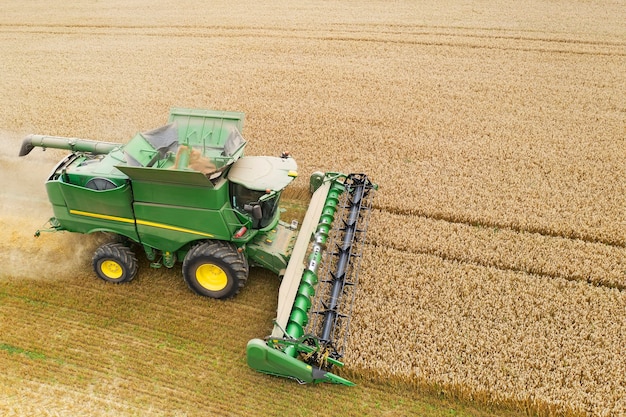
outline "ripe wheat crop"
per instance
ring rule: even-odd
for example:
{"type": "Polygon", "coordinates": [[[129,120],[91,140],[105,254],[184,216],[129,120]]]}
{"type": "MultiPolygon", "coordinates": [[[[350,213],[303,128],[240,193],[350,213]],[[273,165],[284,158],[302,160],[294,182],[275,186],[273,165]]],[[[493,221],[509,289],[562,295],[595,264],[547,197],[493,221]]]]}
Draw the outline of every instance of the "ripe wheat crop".
{"type": "Polygon", "coordinates": [[[619,290],[590,286],[585,282],[565,280],[444,259],[436,255],[412,253],[382,246],[370,248],[372,256],[363,260],[366,273],[360,277],[359,298],[354,316],[350,361],[365,370],[455,388],[457,394],[470,398],[483,394],[490,401],[513,401],[522,404],[532,399],[537,407],[542,403],[557,405],[560,412],[569,407],[594,415],[619,415],[625,407],[626,393],[621,382],[626,369],[622,355],[626,324],[621,313],[626,307],[626,298],[619,290]]]}

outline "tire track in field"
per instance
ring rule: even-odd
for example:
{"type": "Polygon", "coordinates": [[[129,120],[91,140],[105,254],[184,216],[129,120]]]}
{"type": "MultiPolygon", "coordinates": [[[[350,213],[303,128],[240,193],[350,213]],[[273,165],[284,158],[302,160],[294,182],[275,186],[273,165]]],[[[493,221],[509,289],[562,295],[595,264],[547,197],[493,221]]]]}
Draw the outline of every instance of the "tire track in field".
{"type": "Polygon", "coordinates": [[[385,206],[375,206],[374,208],[383,212],[400,216],[411,217],[417,217],[427,219],[438,220],[453,224],[463,225],[482,228],[499,229],[506,229],[520,233],[530,233],[548,237],[572,240],[579,240],[587,243],[604,245],[619,248],[626,248],[626,241],[622,238],[616,237],[608,239],[580,232],[566,232],[554,231],[544,227],[520,226],[508,223],[500,223],[488,221],[479,218],[473,219],[474,218],[455,217],[448,215],[437,213],[433,213],[417,210],[385,206]]]}
{"type": "Polygon", "coordinates": [[[594,241],[587,241],[566,236],[538,233],[531,231],[497,225],[487,225],[430,216],[393,212],[377,209],[379,213],[373,213],[371,224],[368,233],[368,244],[377,247],[388,247],[403,252],[436,256],[443,260],[551,278],[586,282],[591,285],[608,288],[615,288],[621,291],[626,290],[626,250],[623,246],[594,241]]]}
{"type": "Polygon", "coordinates": [[[289,28],[284,27],[215,25],[206,26],[194,25],[126,25],[68,24],[45,24],[6,23],[0,24],[0,32],[24,32],[31,33],[36,30],[40,33],[57,33],[49,29],[57,29],[59,33],[72,33],[72,29],[85,30],[89,34],[105,34],[95,31],[99,29],[123,31],[127,30],[129,34],[144,34],[138,31],[150,30],[155,32],[172,30],[182,34],[180,36],[206,35],[205,30],[212,30],[237,32],[279,32],[307,34],[316,31],[323,33],[342,33],[359,35],[365,33],[376,35],[395,35],[404,36],[411,35],[418,36],[422,35],[445,36],[464,38],[491,39],[502,39],[520,41],[582,44],[612,47],[626,47],[626,42],[602,40],[590,40],[569,38],[563,37],[562,33],[555,32],[553,37],[547,36],[548,32],[522,29],[512,30],[508,29],[452,26],[364,24],[360,25],[338,24],[331,25],[323,30],[317,29],[293,27],[289,28]],[[542,36],[531,36],[527,33],[536,33],[542,36]],[[357,29],[349,29],[352,25],[357,29]]]}
{"type": "MultiPolygon", "coordinates": [[[[369,31],[380,33],[393,33],[400,34],[411,33],[484,38],[495,38],[519,40],[539,41],[572,43],[583,43],[612,46],[625,46],[626,42],[601,40],[580,40],[564,37],[564,33],[571,34],[567,32],[551,32],[542,30],[528,29],[508,29],[493,27],[480,27],[458,26],[406,24],[384,24],[369,23],[365,24],[343,25],[336,25],[346,31],[350,31],[346,27],[354,26],[354,27],[367,29],[369,31]],[[377,28],[382,28],[382,30],[372,30],[377,28]]],[[[355,29],[354,32],[360,32],[365,31],[362,29],[355,29]]]]}
{"type": "Polygon", "coordinates": [[[540,269],[517,267],[496,264],[479,260],[473,260],[460,256],[455,256],[430,249],[405,249],[393,246],[389,244],[379,244],[375,242],[370,244],[373,248],[387,247],[398,251],[399,252],[420,255],[427,255],[436,257],[445,261],[462,264],[470,265],[498,270],[504,272],[508,271],[526,274],[533,276],[549,278],[550,279],[563,279],[569,281],[578,281],[587,282],[588,284],[609,289],[616,289],[620,291],[626,290],[626,284],[620,282],[616,283],[608,282],[609,283],[598,282],[586,277],[579,275],[568,275],[557,273],[546,272],[540,269]]]}
{"type": "Polygon", "coordinates": [[[51,35],[132,36],[177,37],[200,38],[258,37],[284,39],[294,39],[326,41],[389,43],[412,45],[454,47],[527,52],[536,52],[606,56],[626,56],[626,42],[565,38],[560,35],[553,37],[524,35],[524,30],[513,33],[509,30],[503,30],[482,28],[431,27],[425,26],[406,26],[401,30],[346,29],[342,27],[335,27],[324,29],[239,26],[184,26],[170,25],[166,26],[152,25],[94,25],[32,24],[1,24],[0,33],[23,33],[51,35]]]}

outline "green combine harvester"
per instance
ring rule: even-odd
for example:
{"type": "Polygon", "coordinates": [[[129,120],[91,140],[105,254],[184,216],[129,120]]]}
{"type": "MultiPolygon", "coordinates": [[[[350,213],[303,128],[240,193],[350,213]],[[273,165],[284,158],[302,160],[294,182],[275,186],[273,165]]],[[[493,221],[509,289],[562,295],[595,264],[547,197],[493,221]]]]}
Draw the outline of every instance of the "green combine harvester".
{"type": "Polygon", "coordinates": [[[29,134],[21,145],[20,156],[26,156],[34,147],[64,149],[72,152],[57,164],[47,179],[46,188],[54,213],[46,230],[85,233],[104,232],[116,237],[95,250],[92,262],[96,275],[105,281],[119,283],[131,281],[137,275],[138,263],[134,250],[143,250],[152,267],[173,267],[181,260],[183,277],[190,289],[200,295],[221,299],[234,297],[246,283],[250,267],[264,267],[281,277],[277,315],[271,335],[264,339],[253,339],[248,343],[247,356],[250,367],[263,373],[291,378],[303,383],[327,382],[354,385],[349,381],[330,372],[333,366],[341,366],[347,341],[351,308],[358,279],[358,270],[376,186],[363,174],[315,173],[310,178],[312,197],[302,225],[280,221],[280,193],[297,177],[297,164],[287,153],[280,156],[243,156],[246,142],[242,136],[244,113],[173,108],[166,126],[147,132],[139,133],[126,144],[29,134]]]}

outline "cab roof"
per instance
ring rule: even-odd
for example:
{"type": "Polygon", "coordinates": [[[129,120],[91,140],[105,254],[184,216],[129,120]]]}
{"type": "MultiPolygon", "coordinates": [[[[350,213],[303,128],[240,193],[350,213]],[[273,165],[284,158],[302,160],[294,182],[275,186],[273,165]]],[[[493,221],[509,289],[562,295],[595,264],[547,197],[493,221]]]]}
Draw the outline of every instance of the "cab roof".
{"type": "Polygon", "coordinates": [[[283,189],[292,182],[297,175],[297,165],[294,159],[290,157],[252,156],[247,156],[238,159],[232,166],[228,173],[228,177],[229,181],[242,185],[251,190],[263,191],[268,190],[275,191],[279,191],[283,189]]]}

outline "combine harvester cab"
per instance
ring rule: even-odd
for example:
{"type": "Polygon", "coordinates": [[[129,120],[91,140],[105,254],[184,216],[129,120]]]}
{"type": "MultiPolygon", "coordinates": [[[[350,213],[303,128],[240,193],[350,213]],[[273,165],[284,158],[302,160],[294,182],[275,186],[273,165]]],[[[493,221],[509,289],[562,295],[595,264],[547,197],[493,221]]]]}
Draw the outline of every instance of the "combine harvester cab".
{"type": "Polygon", "coordinates": [[[64,231],[89,234],[104,232],[116,238],[95,250],[92,263],[96,275],[107,282],[118,283],[131,281],[138,271],[137,248],[144,251],[151,266],[172,268],[181,260],[183,277],[190,289],[202,296],[223,299],[235,296],[247,281],[250,266],[263,267],[283,277],[279,292],[278,309],[273,331],[265,340],[252,339],[247,348],[248,363],[254,369],[264,373],[296,379],[301,382],[331,382],[352,385],[348,381],[330,372],[332,366],[341,366],[347,340],[351,309],[358,279],[358,270],[376,186],[364,174],[316,173],[311,176],[312,198],[301,227],[280,221],[280,194],[297,176],[297,163],[287,154],[276,156],[244,156],[245,141],[241,134],[245,114],[236,112],[173,108],[167,125],[151,131],[137,134],[126,144],[32,134],[24,139],[19,156],[28,155],[35,147],[62,149],[72,152],[57,164],[45,183],[53,214],[48,231],[64,231]]]}
{"type": "Polygon", "coordinates": [[[263,339],[251,339],[247,347],[247,358],[249,366],[257,371],[272,375],[291,378],[303,383],[327,382],[350,385],[354,383],[330,372],[334,366],[341,367],[348,337],[351,312],[358,280],[358,271],[364,245],[374,192],[378,188],[363,174],[313,174],[311,181],[314,192],[279,290],[277,314],[271,335],[263,339]]]}

